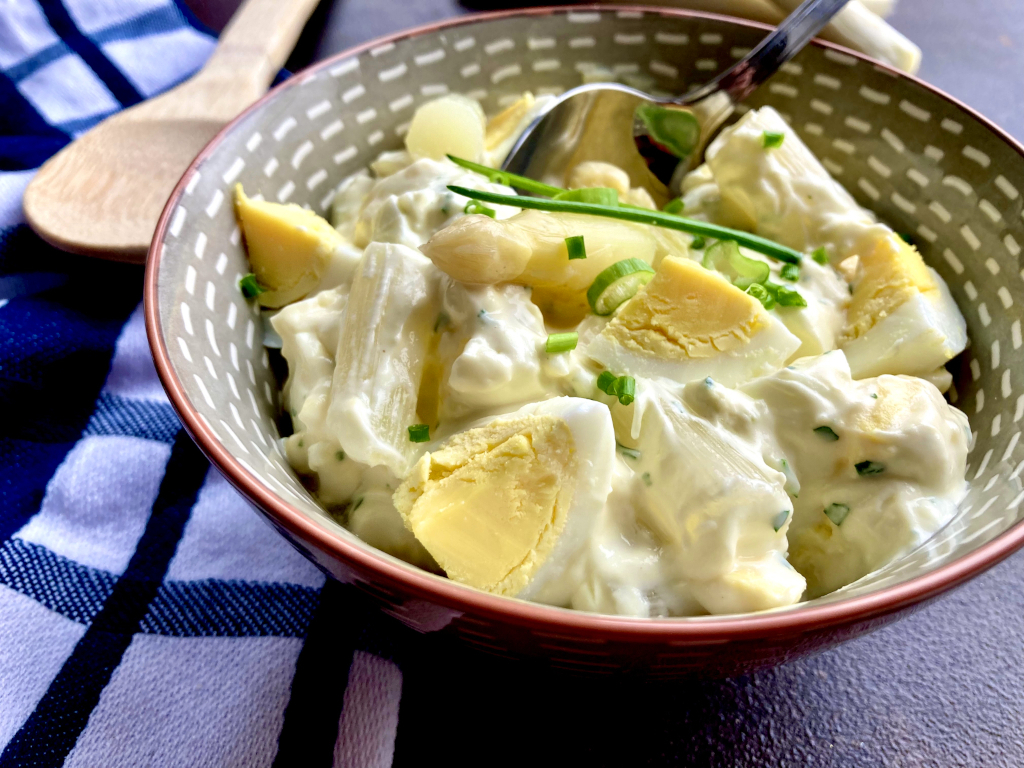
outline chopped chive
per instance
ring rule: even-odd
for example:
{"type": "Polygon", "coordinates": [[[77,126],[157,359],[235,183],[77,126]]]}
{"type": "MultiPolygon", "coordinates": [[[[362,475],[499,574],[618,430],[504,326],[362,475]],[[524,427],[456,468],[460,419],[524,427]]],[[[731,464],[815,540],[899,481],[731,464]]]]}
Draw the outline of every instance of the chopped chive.
{"type": "Polygon", "coordinates": [[[496,217],[496,213],[494,209],[484,205],[476,200],[470,200],[464,207],[463,212],[466,214],[482,214],[494,218],[496,217]]]}
{"type": "Polygon", "coordinates": [[[705,248],[706,244],[706,239],[700,235],[696,235],[690,243],[690,247],[695,250],[701,250],[705,248]]]}
{"type": "Polygon", "coordinates": [[[644,483],[647,487],[651,487],[652,483],[652,480],[649,472],[644,472],[641,476],[644,483]]]}
{"type": "Polygon", "coordinates": [[[545,349],[548,354],[555,354],[569,351],[576,348],[578,341],[578,332],[567,332],[563,333],[550,334],[546,339],[545,349]]]}
{"type": "Polygon", "coordinates": [[[416,424],[408,427],[410,441],[416,443],[428,442],[430,438],[429,435],[429,426],[425,424],[416,424]]]}
{"type": "Polygon", "coordinates": [[[766,289],[775,299],[779,306],[786,307],[807,307],[806,299],[796,290],[767,281],[764,285],[766,289]]]}
{"type": "Polygon", "coordinates": [[[779,532],[788,519],[791,510],[783,510],[776,515],[771,522],[775,532],[779,532]]]}
{"type": "Polygon", "coordinates": [[[625,375],[618,378],[613,386],[615,391],[611,394],[617,395],[620,404],[625,405],[631,404],[635,398],[636,385],[635,380],[632,376],[625,375]]]}
{"type": "Polygon", "coordinates": [[[666,204],[663,209],[665,213],[676,215],[684,211],[685,205],[683,200],[681,197],[677,197],[666,204]]]}
{"type": "Polygon", "coordinates": [[[784,141],[785,134],[781,132],[768,131],[764,131],[762,135],[762,144],[764,148],[769,149],[781,147],[784,141]]]}
{"type": "Polygon", "coordinates": [[[744,246],[777,260],[789,263],[800,263],[802,256],[799,252],[777,243],[746,232],[653,210],[624,206],[606,206],[578,202],[501,194],[452,185],[447,188],[456,194],[490,203],[553,212],[575,213],[593,215],[662,227],[718,239],[733,240],[744,246]]]}
{"type": "Polygon", "coordinates": [[[884,472],[885,468],[884,464],[878,462],[867,460],[854,465],[859,476],[870,476],[880,474],[884,472]]]}
{"type": "Polygon", "coordinates": [[[916,242],[912,235],[906,232],[899,232],[898,235],[904,242],[912,246],[916,246],[916,242]]]}
{"type": "Polygon", "coordinates": [[[616,206],[619,204],[618,193],[614,188],[595,187],[593,188],[583,188],[568,190],[554,195],[552,199],[611,206],[616,206]]]}
{"type": "Polygon", "coordinates": [[[795,282],[799,281],[800,273],[799,265],[789,264],[784,264],[781,270],[780,275],[781,278],[788,281],[795,282]]]}
{"type": "Polygon", "coordinates": [[[553,186],[501,170],[492,168],[447,154],[448,159],[457,165],[482,175],[494,183],[502,184],[536,194],[545,195],[551,197],[567,190],[553,186]]]}
{"type": "Polygon", "coordinates": [[[822,265],[828,264],[829,260],[827,252],[824,247],[820,247],[812,251],[811,256],[814,261],[822,265]]]}
{"type": "Polygon", "coordinates": [[[801,488],[799,480],[787,459],[783,458],[780,461],[780,471],[785,475],[786,479],[784,485],[785,492],[795,498],[799,498],[799,493],[801,488]]]}
{"type": "Polygon", "coordinates": [[[764,286],[758,283],[754,283],[747,288],[745,292],[749,295],[758,300],[766,310],[770,310],[776,306],[777,300],[764,286]]]}
{"type": "Polygon", "coordinates": [[[335,452],[335,457],[337,461],[342,461],[345,459],[345,455],[343,451],[339,450],[335,452]]]}
{"type": "Polygon", "coordinates": [[[616,444],[618,451],[628,458],[635,460],[639,460],[641,457],[641,452],[636,449],[629,448],[617,442],[616,444]]]}
{"type": "Polygon", "coordinates": [[[258,297],[260,294],[265,293],[267,289],[258,283],[257,279],[253,273],[248,273],[239,280],[239,287],[241,292],[245,298],[250,299],[258,297]]]}
{"type": "Polygon", "coordinates": [[[828,426],[820,426],[813,429],[815,433],[827,441],[832,442],[839,440],[839,436],[833,429],[828,426]]]}
{"type": "Polygon", "coordinates": [[[603,392],[610,395],[614,394],[612,389],[618,377],[608,371],[603,371],[597,378],[596,386],[603,392]]]}
{"type": "Polygon", "coordinates": [[[587,257],[584,238],[582,235],[565,238],[565,243],[569,260],[586,259],[587,257]]]}
{"type": "Polygon", "coordinates": [[[878,394],[876,393],[870,393],[872,394],[870,396],[874,399],[878,399],[878,394]]]}
{"type": "Polygon", "coordinates": [[[824,513],[838,528],[846,518],[850,511],[850,506],[840,503],[831,503],[824,509],[824,513]]]}
{"type": "Polygon", "coordinates": [[[440,328],[447,327],[450,323],[450,317],[444,312],[440,312],[437,317],[434,325],[433,330],[436,334],[440,328]]]}

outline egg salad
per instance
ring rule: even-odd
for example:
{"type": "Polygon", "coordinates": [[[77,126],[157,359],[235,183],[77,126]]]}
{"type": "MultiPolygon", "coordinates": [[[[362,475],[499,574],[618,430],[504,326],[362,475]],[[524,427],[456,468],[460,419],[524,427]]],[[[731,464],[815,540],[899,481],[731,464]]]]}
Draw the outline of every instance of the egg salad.
{"type": "Polygon", "coordinates": [[[267,346],[278,349],[288,367],[282,390],[282,451],[321,504],[354,534],[387,554],[488,593],[585,611],[644,617],[732,614],[783,608],[842,588],[915,548],[950,521],[966,491],[965,472],[971,434],[967,418],[942,397],[951,379],[943,366],[967,346],[966,325],[942,279],[907,242],[853,200],[770,106],[748,112],[710,144],[705,163],[682,180],[681,195],[661,208],[618,167],[595,161],[580,163],[559,188],[497,170],[515,140],[547,102],[528,94],[490,120],[472,98],[449,94],[418,108],[401,149],[388,152],[338,185],[328,219],[299,206],[267,202],[253,190],[235,189],[235,208],[252,267],[239,289],[265,311],[267,346]]]}

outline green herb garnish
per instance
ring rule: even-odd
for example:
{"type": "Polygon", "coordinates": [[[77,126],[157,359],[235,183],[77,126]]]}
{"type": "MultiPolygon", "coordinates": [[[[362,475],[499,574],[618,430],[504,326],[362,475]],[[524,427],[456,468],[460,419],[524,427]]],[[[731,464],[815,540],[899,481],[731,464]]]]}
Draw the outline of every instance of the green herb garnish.
{"type": "Polygon", "coordinates": [[[586,259],[587,257],[584,238],[582,235],[565,238],[566,247],[569,260],[586,259]]]}
{"type": "Polygon", "coordinates": [[[799,281],[800,273],[800,269],[798,265],[790,264],[784,264],[779,275],[783,279],[791,282],[795,282],[799,281]]]}
{"type": "Polygon", "coordinates": [[[616,445],[618,451],[628,458],[635,460],[639,460],[641,457],[641,452],[636,449],[629,448],[617,442],[616,445]]]}
{"type": "Polygon", "coordinates": [[[596,382],[597,388],[606,394],[611,395],[615,395],[612,389],[618,377],[608,371],[602,371],[599,375],[596,382]]]}
{"type": "Polygon", "coordinates": [[[697,250],[703,250],[706,246],[706,239],[699,235],[695,236],[690,244],[690,248],[697,250]]]}
{"type": "Polygon", "coordinates": [[[250,299],[257,297],[268,290],[268,289],[259,284],[253,273],[248,273],[240,279],[238,284],[241,292],[245,298],[250,299]]]}
{"type": "Polygon", "coordinates": [[[791,510],[783,510],[776,515],[771,522],[775,532],[778,532],[784,525],[788,519],[791,510]]]}
{"type": "Polygon", "coordinates": [[[747,288],[745,292],[759,301],[766,310],[770,310],[776,306],[777,301],[774,295],[768,291],[766,287],[758,283],[754,283],[747,288]]]}
{"type": "Polygon", "coordinates": [[[822,265],[825,265],[829,263],[828,255],[826,250],[823,246],[812,251],[811,256],[814,261],[822,265]]]}
{"type": "Polygon", "coordinates": [[[618,193],[615,189],[609,188],[596,187],[594,188],[583,188],[568,190],[553,196],[553,199],[566,201],[586,203],[611,206],[616,206],[619,204],[618,197],[618,193]]]}
{"type": "Polygon", "coordinates": [[[342,461],[345,459],[345,455],[343,451],[339,450],[335,452],[335,457],[337,461],[342,461]]]}
{"type": "Polygon", "coordinates": [[[680,196],[670,201],[664,206],[663,211],[670,214],[677,215],[683,211],[685,207],[684,201],[680,196]]]}
{"type": "Polygon", "coordinates": [[[653,141],[677,157],[684,158],[692,154],[699,141],[701,130],[700,122],[690,109],[656,104],[648,102],[639,105],[633,114],[644,126],[653,141]]]}
{"type": "Polygon", "coordinates": [[[654,277],[654,271],[649,264],[639,259],[629,258],[612,264],[597,275],[586,294],[588,302],[595,314],[603,316],[611,314],[616,308],[636,294],[639,289],[654,277]]]}
{"type": "Polygon", "coordinates": [[[652,483],[652,480],[649,472],[644,472],[641,476],[644,483],[647,487],[651,487],[652,483]]]}
{"type": "Polygon", "coordinates": [[[409,437],[410,441],[416,443],[428,442],[430,438],[429,435],[429,426],[425,424],[416,424],[408,427],[409,437]]]}
{"type": "Polygon", "coordinates": [[[625,405],[631,404],[635,398],[636,386],[635,379],[631,376],[625,375],[618,378],[614,385],[614,390],[613,394],[618,397],[620,404],[625,405]]]}
{"type": "Polygon", "coordinates": [[[599,390],[610,396],[615,397],[619,400],[620,404],[629,405],[635,398],[636,385],[635,380],[631,375],[617,376],[608,371],[603,371],[598,377],[596,384],[599,390]]]}
{"type": "Polygon", "coordinates": [[[495,218],[496,214],[495,210],[475,200],[470,200],[464,207],[463,212],[466,214],[480,214],[495,218]]]}
{"type": "Polygon", "coordinates": [[[850,512],[850,506],[840,503],[831,503],[824,509],[824,513],[837,527],[840,526],[850,512]]]}
{"type": "Polygon", "coordinates": [[[899,232],[898,235],[905,243],[912,246],[916,246],[916,242],[912,235],[906,232],[899,232]]]}
{"type": "Polygon", "coordinates": [[[749,233],[653,210],[627,206],[608,206],[570,201],[500,194],[453,185],[447,188],[456,194],[490,203],[554,212],[574,213],[600,216],[666,228],[717,239],[734,240],[741,245],[780,261],[799,264],[803,256],[798,252],[785,246],[749,233]]]}
{"type": "Polygon", "coordinates": [[[833,429],[828,426],[820,426],[813,429],[815,433],[827,441],[832,442],[839,440],[839,436],[833,429]]]}
{"type": "Polygon", "coordinates": [[[884,464],[877,462],[868,460],[855,464],[855,468],[859,476],[870,476],[880,474],[884,472],[885,468],[884,464]]]}
{"type": "Polygon", "coordinates": [[[551,197],[566,191],[566,190],[521,176],[497,169],[492,168],[447,154],[448,159],[457,165],[487,177],[491,182],[511,187],[535,194],[539,194],[551,197]]]}
{"type": "Polygon", "coordinates": [[[775,299],[779,306],[784,307],[806,307],[807,303],[804,297],[796,290],[767,281],[764,285],[766,289],[775,299]]]}
{"type": "Polygon", "coordinates": [[[785,138],[785,134],[781,132],[764,131],[762,135],[762,144],[765,149],[771,149],[781,147],[785,138]]]}
{"type": "Polygon", "coordinates": [[[720,240],[706,249],[701,263],[705,268],[714,270],[724,275],[737,287],[745,289],[756,283],[764,284],[770,276],[770,271],[768,266],[765,262],[750,258],[741,254],[739,244],[732,240],[720,240]]]}
{"type": "Polygon", "coordinates": [[[578,341],[578,332],[567,332],[563,333],[550,334],[547,338],[545,346],[545,351],[549,354],[555,354],[569,351],[576,348],[578,341]]]}

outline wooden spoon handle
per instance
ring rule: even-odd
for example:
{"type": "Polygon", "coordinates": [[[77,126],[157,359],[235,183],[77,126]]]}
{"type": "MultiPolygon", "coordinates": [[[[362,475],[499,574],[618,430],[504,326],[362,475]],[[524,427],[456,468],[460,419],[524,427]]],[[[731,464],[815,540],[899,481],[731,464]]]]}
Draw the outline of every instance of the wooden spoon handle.
{"type": "Polygon", "coordinates": [[[248,72],[255,83],[265,90],[286,60],[310,15],[317,5],[319,0],[245,0],[222,33],[216,49],[203,68],[201,76],[212,79],[237,79],[239,72],[248,72]]]}

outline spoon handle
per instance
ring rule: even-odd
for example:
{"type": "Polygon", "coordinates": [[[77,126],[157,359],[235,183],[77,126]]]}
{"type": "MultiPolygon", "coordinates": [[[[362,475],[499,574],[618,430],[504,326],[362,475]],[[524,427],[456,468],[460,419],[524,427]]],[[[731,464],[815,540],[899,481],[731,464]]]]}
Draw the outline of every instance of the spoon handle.
{"type": "Polygon", "coordinates": [[[203,76],[216,78],[219,74],[228,79],[242,71],[255,76],[264,91],[287,59],[310,15],[318,4],[318,0],[245,0],[222,33],[216,49],[203,68],[203,76]]]}
{"type": "Polygon", "coordinates": [[[737,64],[710,82],[683,97],[678,103],[693,104],[715,93],[726,92],[734,104],[741,101],[801,50],[832,18],[849,0],[805,0],[770,34],[737,64]]]}

